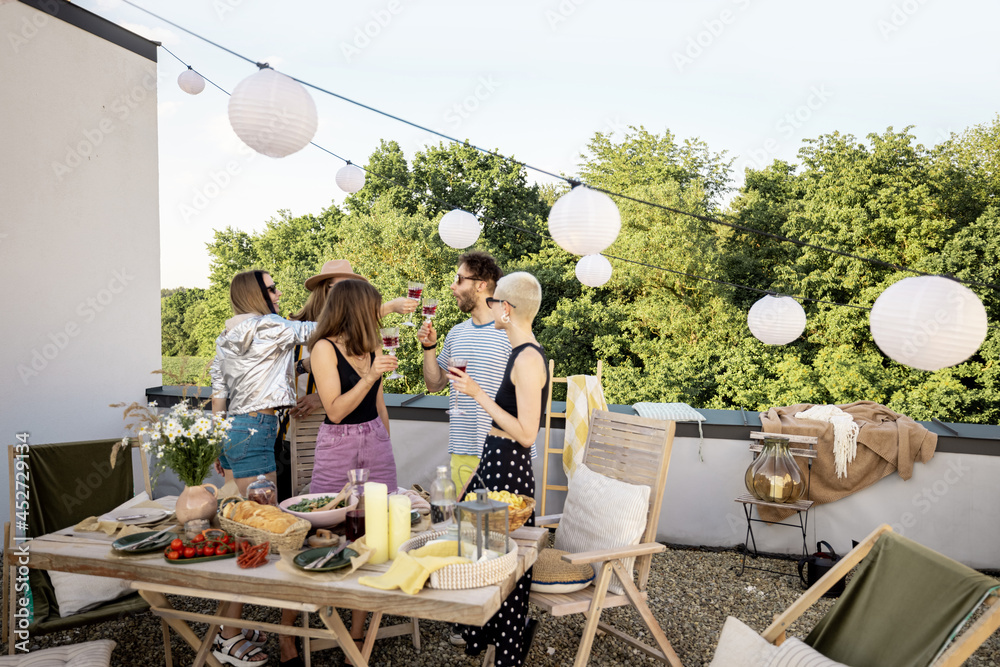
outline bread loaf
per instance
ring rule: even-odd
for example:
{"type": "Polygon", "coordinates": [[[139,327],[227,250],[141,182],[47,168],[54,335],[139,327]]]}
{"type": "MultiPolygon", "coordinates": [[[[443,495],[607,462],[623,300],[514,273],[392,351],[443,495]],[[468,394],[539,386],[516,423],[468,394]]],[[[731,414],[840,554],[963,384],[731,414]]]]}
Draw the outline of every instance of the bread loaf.
{"type": "Polygon", "coordinates": [[[270,505],[263,505],[253,501],[242,501],[235,503],[231,503],[224,508],[223,515],[227,518],[242,524],[277,534],[282,534],[298,521],[296,517],[270,505]]]}

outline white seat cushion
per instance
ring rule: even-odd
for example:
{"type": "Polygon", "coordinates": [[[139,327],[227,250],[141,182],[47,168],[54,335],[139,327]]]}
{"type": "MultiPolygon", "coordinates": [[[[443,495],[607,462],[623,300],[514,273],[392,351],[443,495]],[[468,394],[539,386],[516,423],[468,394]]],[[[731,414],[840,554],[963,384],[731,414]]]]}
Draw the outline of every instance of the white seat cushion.
{"type": "Polygon", "coordinates": [[[769,643],[751,628],[734,617],[729,616],[726,620],[719,638],[713,659],[708,667],[762,667],[768,664],[780,648],[769,643]]]}
{"type": "MultiPolygon", "coordinates": [[[[554,548],[573,553],[599,550],[638,544],[645,530],[648,512],[650,488],[644,485],[634,485],[610,478],[594,471],[582,464],[577,469],[571,481],[561,519],[555,537],[554,548]]],[[[622,595],[625,591],[613,576],[608,590],[622,595]]],[[[626,571],[632,573],[635,557],[622,561],[626,571]]],[[[595,573],[599,571],[600,563],[593,566],[595,573]]]]}
{"type": "Polygon", "coordinates": [[[130,581],[107,577],[77,574],[55,571],[48,571],[57,600],[61,617],[66,617],[98,606],[104,602],[112,600],[132,592],[130,581]]]}
{"type": "Polygon", "coordinates": [[[797,638],[791,636],[779,647],[769,663],[767,663],[767,667],[849,667],[843,664],[828,658],[797,638]]]}
{"type": "Polygon", "coordinates": [[[110,663],[111,654],[116,645],[115,641],[108,639],[70,645],[53,647],[28,653],[10,656],[0,656],[0,667],[107,667],[110,663]]]}

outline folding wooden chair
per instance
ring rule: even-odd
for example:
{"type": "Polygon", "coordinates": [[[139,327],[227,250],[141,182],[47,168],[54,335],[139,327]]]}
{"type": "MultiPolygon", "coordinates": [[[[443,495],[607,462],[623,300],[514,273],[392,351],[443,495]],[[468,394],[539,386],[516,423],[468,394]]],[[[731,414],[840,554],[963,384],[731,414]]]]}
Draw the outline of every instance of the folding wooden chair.
{"type": "Polygon", "coordinates": [[[326,417],[324,408],[320,408],[303,419],[291,418],[289,425],[289,435],[292,476],[292,495],[304,494],[311,480],[315,462],[315,451],[318,432],[326,417]]]}
{"type": "MultiPolygon", "coordinates": [[[[553,417],[566,418],[566,412],[552,412],[553,390],[553,384],[567,384],[567,377],[555,377],[555,371],[554,360],[549,359],[549,372],[548,397],[545,409],[543,469],[541,499],[539,511],[542,515],[546,515],[546,497],[548,491],[567,491],[568,487],[564,485],[554,485],[549,483],[548,469],[550,455],[557,455],[561,458],[564,452],[564,448],[551,448],[551,423],[553,417]]],[[[601,382],[603,361],[598,359],[595,374],[597,381],[601,382]]]]}
{"type": "Polygon", "coordinates": [[[583,613],[587,618],[574,666],[582,667],[588,662],[594,638],[598,629],[621,639],[631,646],[675,667],[680,667],[680,661],[646,603],[646,592],[653,554],[665,551],[665,546],[656,542],[656,534],[675,431],[675,423],[598,410],[592,413],[583,463],[593,471],[628,484],[649,486],[650,490],[646,525],[640,544],[606,550],[564,555],[563,559],[572,564],[600,564],[600,569],[593,585],[581,591],[563,594],[531,592],[530,601],[554,616],[583,613]],[[633,606],[659,648],[649,646],[621,630],[600,621],[601,610],[626,605],[633,606]],[[607,592],[612,573],[620,581],[625,593],[621,595],[607,592]],[[622,562],[630,557],[636,557],[637,581],[622,562]]]}
{"type": "Polygon", "coordinates": [[[889,525],[881,525],[837,563],[775,620],[760,636],[777,646],[784,642],[787,629],[828,590],[874,550],[873,559],[863,564],[835,605],[804,640],[829,658],[849,664],[905,665],[909,667],[959,667],[1000,625],[1000,582],[894,533],[889,525]],[[948,608],[960,620],[951,626],[929,619],[932,626],[925,631],[914,626],[914,619],[927,619],[928,612],[948,608]],[[907,581],[902,586],[888,580],[890,576],[907,581]],[[898,630],[898,634],[888,635],[881,630],[887,627],[898,630]],[[876,656],[863,654],[870,649],[881,652],[876,656]],[[965,627],[977,612],[979,619],[965,627]],[[943,591],[932,590],[935,585],[943,591]]]}

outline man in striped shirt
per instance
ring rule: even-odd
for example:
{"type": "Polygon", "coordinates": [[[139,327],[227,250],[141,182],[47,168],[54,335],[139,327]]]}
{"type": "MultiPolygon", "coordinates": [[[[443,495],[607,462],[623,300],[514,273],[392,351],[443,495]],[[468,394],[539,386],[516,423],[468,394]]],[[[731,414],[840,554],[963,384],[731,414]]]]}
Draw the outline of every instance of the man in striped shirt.
{"type": "MultiPolygon", "coordinates": [[[[452,358],[468,359],[467,373],[493,398],[501,382],[511,350],[506,332],[495,329],[491,310],[486,304],[486,299],[493,296],[497,281],[504,275],[490,254],[479,251],[470,251],[459,258],[457,275],[450,287],[462,312],[470,314],[470,318],[452,328],[447,334],[440,355],[435,355],[437,334],[430,322],[425,323],[417,334],[424,351],[423,368],[425,383],[429,392],[441,391],[448,383],[447,369],[452,358]]],[[[491,426],[491,418],[475,400],[452,389],[449,395],[450,421],[448,450],[451,456],[452,478],[460,494],[473,470],[478,466],[483,444],[491,426]]]]}

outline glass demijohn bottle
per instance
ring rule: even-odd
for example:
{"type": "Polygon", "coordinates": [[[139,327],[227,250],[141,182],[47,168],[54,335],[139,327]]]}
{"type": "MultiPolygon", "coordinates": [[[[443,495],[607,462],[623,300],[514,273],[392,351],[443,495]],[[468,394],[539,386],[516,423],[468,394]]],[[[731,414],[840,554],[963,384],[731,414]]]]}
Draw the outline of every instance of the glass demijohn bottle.
{"type": "Polygon", "coordinates": [[[763,449],[761,453],[748,469],[745,478],[747,488],[755,497],[766,502],[783,503],[795,503],[801,498],[805,489],[804,480],[798,465],[789,450],[787,441],[780,438],[764,438],[763,449]]]}
{"type": "Polygon", "coordinates": [[[436,477],[431,486],[430,492],[431,518],[432,529],[444,529],[452,523],[456,501],[456,488],[449,475],[449,466],[438,466],[436,470],[436,477]]]}

